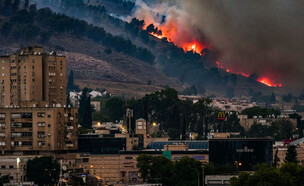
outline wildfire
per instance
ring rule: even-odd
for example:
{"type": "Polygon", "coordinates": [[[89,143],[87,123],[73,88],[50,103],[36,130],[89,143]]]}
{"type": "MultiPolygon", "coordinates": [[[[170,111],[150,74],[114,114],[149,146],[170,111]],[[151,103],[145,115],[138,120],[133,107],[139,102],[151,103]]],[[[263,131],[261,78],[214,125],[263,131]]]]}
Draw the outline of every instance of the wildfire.
{"type": "Polygon", "coordinates": [[[264,77],[262,78],[258,78],[257,81],[266,85],[270,87],[282,87],[282,84],[278,84],[272,83],[270,79],[264,77]]]}
{"type": "Polygon", "coordinates": [[[149,33],[155,37],[156,37],[160,39],[164,38],[164,36],[162,35],[158,35],[153,33],[149,33]]]}
{"type": "Polygon", "coordinates": [[[199,55],[204,47],[201,46],[199,42],[195,41],[188,43],[182,45],[182,48],[186,51],[192,51],[198,53],[199,55]]]}
{"type": "MultiPolygon", "coordinates": [[[[183,51],[191,51],[197,53],[201,55],[202,48],[203,49],[207,47],[203,45],[197,41],[193,40],[195,41],[183,43],[181,42],[178,43],[180,47],[181,47],[185,50],[183,51]]],[[[176,29],[172,29],[169,33],[166,29],[164,29],[162,35],[160,35],[153,33],[149,33],[152,35],[157,38],[162,39],[166,37],[168,40],[169,41],[171,42],[171,38],[173,37],[174,38],[173,30],[175,30],[176,29]],[[171,37],[169,36],[173,36],[171,37]]],[[[265,77],[260,77],[262,78],[258,78],[257,81],[266,85],[270,87],[282,87],[282,84],[276,84],[274,83],[269,79],[265,77]]],[[[234,74],[241,75],[248,78],[250,77],[250,75],[245,73],[236,72],[230,69],[226,69],[221,63],[217,61],[216,64],[218,68],[223,69],[227,72],[230,73],[234,74]]],[[[174,40],[173,41],[174,43],[174,40]]]]}

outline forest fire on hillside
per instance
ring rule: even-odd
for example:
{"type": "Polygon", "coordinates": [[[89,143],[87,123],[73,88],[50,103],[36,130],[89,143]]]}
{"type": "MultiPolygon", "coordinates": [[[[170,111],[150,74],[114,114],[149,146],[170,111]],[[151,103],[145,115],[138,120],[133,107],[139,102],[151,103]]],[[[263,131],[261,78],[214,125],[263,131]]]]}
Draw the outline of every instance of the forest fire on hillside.
{"type": "MultiPolygon", "coordinates": [[[[184,43],[180,43],[178,46],[183,48],[185,52],[188,51],[192,51],[201,55],[201,53],[202,49],[207,48],[209,48],[203,45],[201,45],[198,41],[194,41],[192,42],[184,43]]],[[[282,87],[282,84],[278,83],[280,84],[273,83],[269,78],[263,77],[261,77],[256,80],[259,82],[270,87],[282,87]]],[[[248,78],[250,77],[250,75],[245,73],[240,72],[236,72],[230,69],[224,67],[219,61],[215,62],[218,68],[223,69],[227,72],[230,73],[234,74],[241,75],[248,78]]],[[[174,42],[169,35],[165,35],[165,34],[160,35],[153,33],[149,33],[152,35],[160,39],[167,38],[167,40],[171,42],[171,41],[174,42]]],[[[173,33],[171,32],[170,32],[171,34],[173,33]]],[[[167,31],[166,33],[168,33],[167,31]]]]}

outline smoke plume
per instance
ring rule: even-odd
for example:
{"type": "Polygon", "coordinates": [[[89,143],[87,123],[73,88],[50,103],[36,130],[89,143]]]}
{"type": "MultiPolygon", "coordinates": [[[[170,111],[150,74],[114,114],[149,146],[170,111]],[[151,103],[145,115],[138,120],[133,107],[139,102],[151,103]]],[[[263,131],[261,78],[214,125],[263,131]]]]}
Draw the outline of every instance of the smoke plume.
{"type": "Polygon", "coordinates": [[[302,81],[304,77],[304,10],[304,2],[296,0],[257,0],[253,1],[245,0],[177,0],[147,1],[137,0],[134,16],[140,19],[144,19],[147,24],[153,23],[164,31],[166,35],[170,35],[172,40],[180,46],[185,43],[193,41],[198,41],[205,47],[218,50],[220,54],[219,61],[227,68],[231,69],[236,72],[242,72],[248,74],[255,73],[259,76],[268,78],[277,83],[281,83],[286,86],[297,86],[304,87],[302,81]]]}

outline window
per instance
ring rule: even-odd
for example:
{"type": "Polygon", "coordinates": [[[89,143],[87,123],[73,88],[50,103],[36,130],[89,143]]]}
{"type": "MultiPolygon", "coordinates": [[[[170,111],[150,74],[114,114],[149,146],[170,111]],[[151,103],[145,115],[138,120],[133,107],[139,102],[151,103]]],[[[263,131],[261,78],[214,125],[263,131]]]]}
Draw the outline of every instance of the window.
{"type": "Polygon", "coordinates": [[[84,158],[82,159],[83,161],[81,162],[89,162],[89,158],[84,158]]]}
{"type": "Polygon", "coordinates": [[[5,117],[6,115],[2,113],[0,115],[0,120],[5,120],[5,117]]]}
{"type": "Polygon", "coordinates": [[[45,141],[38,141],[38,145],[39,147],[45,145],[45,141]]]}
{"type": "Polygon", "coordinates": [[[133,159],[133,157],[125,157],[125,159],[133,159]]]}
{"type": "Polygon", "coordinates": [[[13,128],[21,128],[22,127],[22,123],[12,123],[11,126],[13,128]]]}
{"type": "Polygon", "coordinates": [[[5,128],[6,124],[5,126],[5,123],[0,123],[0,126],[2,129],[5,128]]]}
{"type": "Polygon", "coordinates": [[[11,132],[11,137],[21,137],[22,135],[22,133],[13,132],[12,134],[11,132]]]}
{"type": "Polygon", "coordinates": [[[17,119],[21,118],[21,117],[20,113],[12,113],[11,116],[12,119],[17,119]]]}
{"type": "Polygon", "coordinates": [[[38,127],[45,126],[45,122],[39,122],[37,123],[38,127]]]}
{"type": "Polygon", "coordinates": [[[7,144],[4,142],[0,142],[0,146],[5,146],[7,144]]]}
{"type": "Polygon", "coordinates": [[[1,165],[1,169],[6,169],[6,166],[5,165],[1,165]]]}
{"type": "Polygon", "coordinates": [[[32,128],[32,123],[22,123],[22,127],[27,128],[32,128]]]}
{"type": "Polygon", "coordinates": [[[37,115],[39,117],[45,117],[45,113],[43,112],[38,112],[37,115]]]}
{"type": "Polygon", "coordinates": [[[48,115],[48,118],[51,118],[51,115],[48,115]]]}
{"type": "Polygon", "coordinates": [[[32,136],[32,132],[22,132],[22,136],[25,137],[31,137],[32,136]]]}
{"type": "Polygon", "coordinates": [[[23,141],[22,144],[22,146],[32,146],[32,142],[30,141],[23,141]]]}
{"type": "Polygon", "coordinates": [[[45,138],[45,132],[37,132],[38,139],[39,138],[45,138]]]}
{"type": "Polygon", "coordinates": [[[32,118],[32,113],[21,113],[20,116],[21,114],[21,118],[32,118]]]}
{"type": "Polygon", "coordinates": [[[13,169],[15,167],[13,165],[9,165],[9,169],[13,169]]]}

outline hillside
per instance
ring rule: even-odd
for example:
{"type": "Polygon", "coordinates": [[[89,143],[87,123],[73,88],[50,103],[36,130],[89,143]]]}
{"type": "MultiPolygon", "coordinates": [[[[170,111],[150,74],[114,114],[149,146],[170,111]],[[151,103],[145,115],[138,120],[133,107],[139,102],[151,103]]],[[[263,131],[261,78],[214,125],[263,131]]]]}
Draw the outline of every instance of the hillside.
{"type": "MultiPolygon", "coordinates": [[[[143,95],[167,86],[178,88],[182,86],[176,80],[167,77],[160,72],[154,69],[151,63],[154,57],[146,49],[134,46],[132,42],[119,37],[115,37],[99,28],[87,24],[78,20],[61,15],[57,15],[53,13],[48,9],[40,9],[36,10],[34,6],[30,6],[26,9],[17,11],[12,9],[10,12],[1,12],[0,19],[1,19],[0,26],[1,30],[0,35],[0,54],[7,54],[17,50],[20,46],[35,45],[40,45],[44,47],[46,51],[54,50],[67,56],[67,71],[74,70],[76,81],[81,85],[111,90],[113,85],[113,93],[119,95],[123,94],[133,96],[143,95]],[[100,87],[95,87],[101,81],[108,82],[100,87]],[[90,30],[91,34],[87,35],[87,33],[81,31],[84,29],[90,30]],[[126,89],[126,87],[138,87],[131,91],[126,89]],[[86,84],[80,84],[82,80],[86,80],[86,84]],[[97,36],[91,33],[101,33],[97,36]],[[125,82],[128,86],[122,86],[125,82]],[[81,24],[82,30],[78,29],[81,24]],[[43,15],[47,15],[42,18],[43,15]]],[[[0,0],[0,9],[2,4],[0,0]]]]}
{"type": "MultiPolygon", "coordinates": [[[[174,43],[170,42],[165,39],[159,39],[151,35],[147,30],[143,29],[144,22],[140,20],[134,19],[129,23],[116,18],[110,15],[105,8],[100,6],[86,5],[80,1],[57,0],[41,1],[32,0],[31,2],[36,2],[41,7],[48,6],[51,8],[43,8],[37,9],[35,5],[19,5],[19,10],[12,4],[8,7],[4,6],[3,1],[0,1],[0,8],[4,11],[0,12],[1,23],[0,21],[1,30],[0,34],[1,46],[7,46],[15,48],[26,45],[42,45],[48,50],[53,50],[65,52],[69,59],[74,61],[72,65],[68,66],[68,70],[76,70],[76,82],[86,81],[87,86],[94,80],[99,80],[110,82],[128,83],[134,85],[144,86],[141,90],[146,90],[146,85],[156,86],[158,88],[170,86],[179,90],[183,90],[191,85],[195,85],[199,93],[205,93],[208,95],[216,95],[225,96],[229,92],[237,95],[248,94],[249,90],[262,91],[270,92],[274,90],[258,82],[253,78],[248,78],[241,75],[231,74],[220,68],[215,63],[216,57],[213,52],[205,49],[202,55],[190,51],[186,52],[181,48],[177,47],[174,43]],[[62,13],[54,13],[53,10],[56,11],[62,13]]],[[[120,93],[128,90],[121,90],[120,93]]],[[[96,82],[91,84],[95,86],[96,82]]]]}
{"type": "Polygon", "coordinates": [[[35,0],[30,1],[38,4],[38,7],[49,7],[53,10],[74,17],[84,20],[92,24],[103,28],[108,32],[114,35],[121,36],[126,39],[130,39],[134,45],[149,49],[155,57],[156,62],[154,67],[158,70],[163,72],[166,76],[173,77],[186,84],[191,85],[195,85],[200,92],[204,90],[221,94],[230,88],[234,88],[236,90],[243,90],[238,94],[242,94],[250,89],[264,90],[268,88],[268,87],[261,83],[257,82],[253,73],[252,79],[239,75],[228,73],[223,69],[218,68],[216,64],[217,57],[216,51],[205,50],[201,56],[197,53],[190,52],[186,52],[181,48],[177,47],[174,43],[168,42],[165,38],[159,39],[150,35],[149,31],[144,29],[146,22],[132,18],[131,22],[126,22],[111,15],[115,14],[119,16],[126,16],[130,15],[129,6],[124,7],[122,1],[103,0],[98,2],[97,4],[92,2],[85,4],[87,1],[75,3],[67,0],[50,0],[52,1],[43,0],[39,1],[35,0]],[[126,10],[125,13],[121,13],[121,9],[126,10]]]}

